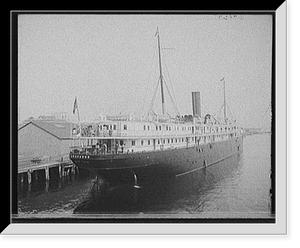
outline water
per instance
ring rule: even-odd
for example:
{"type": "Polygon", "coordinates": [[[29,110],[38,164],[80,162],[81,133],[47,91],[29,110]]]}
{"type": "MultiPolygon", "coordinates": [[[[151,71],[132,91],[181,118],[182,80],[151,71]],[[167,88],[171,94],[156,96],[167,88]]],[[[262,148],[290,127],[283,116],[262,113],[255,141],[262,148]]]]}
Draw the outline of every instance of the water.
{"type": "Polygon", "coordinates": [[[91,189],[95,175],[89,174],[64,178],[57,181],[36,186],[32,185],[30,190],[26,187],[19,187],[18,208],[20,216],[57,217],[61,216],[65,217],[92,216],[102,218],[113,216],[122,217],[126,216],[141,217],[176,217],[199,218],[271,218],[271,201],[269,192],[271,185],[270,175],[271,163],[270,153],[271,149],[271,134],[245,136],[243,154],[237,155],[205,169],[174,179],[167,179],[163,181],[142,184],[137,187],[130,185],[122,185],[110,187],[107,191],[96,196],[92,196],[91,189]]]}

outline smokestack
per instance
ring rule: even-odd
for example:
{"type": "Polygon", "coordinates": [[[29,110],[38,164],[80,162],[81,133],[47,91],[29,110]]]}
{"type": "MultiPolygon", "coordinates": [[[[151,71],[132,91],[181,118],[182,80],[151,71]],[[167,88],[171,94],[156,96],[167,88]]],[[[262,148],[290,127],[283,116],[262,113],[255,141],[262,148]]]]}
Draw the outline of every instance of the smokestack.
{"type": "Polygon", "coordinates": [[[193,112],[193,116],[197,116],[201,117],[201,113],[200,98],[200,92],[192,92],[192,102],[193,112]]]}

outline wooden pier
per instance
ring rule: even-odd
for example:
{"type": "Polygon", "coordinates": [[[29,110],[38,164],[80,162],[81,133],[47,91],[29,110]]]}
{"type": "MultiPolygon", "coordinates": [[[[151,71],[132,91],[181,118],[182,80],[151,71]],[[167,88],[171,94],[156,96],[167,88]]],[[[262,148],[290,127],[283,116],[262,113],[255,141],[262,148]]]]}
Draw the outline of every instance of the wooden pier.
{"type": "Polygon", "coordinates": [[[31,185],[32,179],[33,177],[37,178],[38,171],[39,173],[44,170],[45,179],[48,180],[50,179],[50,169],[54,168],[58,168],[58,173],[57,173],[59,177],[67,176],[73,174],[77,174],[78,172],[78,167],[74,165],[71,161],[72,160],[69,160],[65,161],[54,161],[41,164],[33,164],[22,166],[18,165],[18,174],[22,183],[27,179],[27,183],[31,185]]]}

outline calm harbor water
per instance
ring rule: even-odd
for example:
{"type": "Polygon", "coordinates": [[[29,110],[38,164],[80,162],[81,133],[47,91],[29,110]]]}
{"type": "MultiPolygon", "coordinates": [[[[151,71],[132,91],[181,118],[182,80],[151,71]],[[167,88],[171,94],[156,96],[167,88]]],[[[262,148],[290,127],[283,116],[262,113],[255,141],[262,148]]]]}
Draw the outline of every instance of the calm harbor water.
{"type": "Polygon", "coordinates": [[[95,175],[87,173],[59,179],[30,186],[19,186],[18,203],[19,216],[34,217],[73,217],[85,215],[104,217],[112,215],[123,216],[129,215],[140,216],[176,216],[202,218],[266,218],[271,217],[271,200],[269,192],[271,185],[270,175],[271,163],[271,134],[266,134],[245,136],[243,154],[237,155],[207,168],[175,179],[168,179],[158,182],[141,184],[139,188],[131,185],[122,185],[110,187],[107,191],[96,196],[92,196],[91,191],[95,175]]]}

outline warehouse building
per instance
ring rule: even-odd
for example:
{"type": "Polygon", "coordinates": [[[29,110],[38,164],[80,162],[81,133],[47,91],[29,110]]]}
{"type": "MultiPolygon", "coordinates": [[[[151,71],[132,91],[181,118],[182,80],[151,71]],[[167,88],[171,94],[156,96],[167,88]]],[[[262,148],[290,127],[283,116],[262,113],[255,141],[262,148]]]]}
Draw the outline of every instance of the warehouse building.
{"type": "Polygon", "coordinates": [[[21,162],[30,161],[35,159],[43,161],[53,161],[64,160],[68,158],[69,151],[72,144],[72,140],[71,136],[73,124],[68,122],[60,121],[33,120],[21,126],[18,130],[18,154],[19,164],[21,162]]]}

